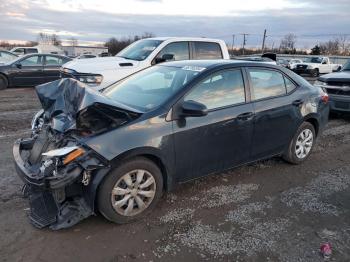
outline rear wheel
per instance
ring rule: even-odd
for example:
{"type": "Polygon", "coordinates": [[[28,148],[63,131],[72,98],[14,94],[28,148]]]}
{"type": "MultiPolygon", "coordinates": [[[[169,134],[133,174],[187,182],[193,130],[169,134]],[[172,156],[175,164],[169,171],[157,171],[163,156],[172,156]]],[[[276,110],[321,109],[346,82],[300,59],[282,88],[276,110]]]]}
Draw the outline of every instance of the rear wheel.
{"type": "Polygon", "coordinates": [[[293,164],[299,164],[303,162],[308,158],[311,153],[316,139],[314,126],[310,123],[308,122],[304,122],[299,128],[294,137],[290,143],[287,151],[283,156],[284,159],[289,162],[293,164]]]}
{"type": "Polygon", "coordinates": [[[161,172],[157,165],[148,159],[139,157],[126,162],[112,171],[104,180],[99,188],[98,197],[98,206],[101,213],[109,220],[116,223],[126,223],[137,220],[143,217],[154,208],[156,204],[159,200],[162,194],[163,188],[163,180],[161,172]]]}
{"type": "Polygon", "coordinates": [[[5,89],[8,87],[8,81],[6,77],[5,76],[0,74],[0,90],[5,89]]]}

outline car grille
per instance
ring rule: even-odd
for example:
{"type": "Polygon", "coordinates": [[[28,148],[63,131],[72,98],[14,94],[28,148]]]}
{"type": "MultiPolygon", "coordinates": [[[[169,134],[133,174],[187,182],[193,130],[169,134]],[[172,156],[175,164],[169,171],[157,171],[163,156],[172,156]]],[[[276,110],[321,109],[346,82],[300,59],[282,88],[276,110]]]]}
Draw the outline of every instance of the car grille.
{"type": "Polygon", "coordinates": [[[342,109],[350,109],[350,103],[345,102],[341,102],[337,101],[335,103],[335,108],[342,109]]]}
{"type": "Polygon", "coordinates": [[[328,95],[329,94],[339,95],[350,96],[350,91],[345,91],[340,89],[328,88],[327,91],[328,95]]]}
{"type": "Polygon", "coordinates": [[[300,69],[306,69],[307,67],[307,65],[297,65],[297,67],[295,68],[300,69]]]}
{"type": "Polygon", "coordinates": [[[350,83],[338,82],[331,81],[326,83],[328,84],[326,85],[333,86],[340,86],[341,87],[345,85],[350,86],[350,83]]]}
{"type": "Polygon", "coordinates": [[[56,222],[56,217],[58,212],[58,208],[51,193],[47,191],[38,191],[34,189],[36,188],[31,188],[31,193],[29,197],[30,204],[31,208],[29,217],[32,224],[38,228],[42,228],[47,226],[55,222],[56,222]]]}

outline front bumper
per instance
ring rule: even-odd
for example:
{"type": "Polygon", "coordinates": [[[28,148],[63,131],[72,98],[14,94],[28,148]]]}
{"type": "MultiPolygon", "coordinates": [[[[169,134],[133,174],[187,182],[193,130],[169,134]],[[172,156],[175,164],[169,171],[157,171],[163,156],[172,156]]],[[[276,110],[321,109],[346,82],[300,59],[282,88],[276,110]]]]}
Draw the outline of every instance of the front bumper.
{"type": "Polygon", "coordinates": [[[340,95],[329,94],[329,99],[330,107],[331,111],[348,112],[350,112],[350,96],[340,95]]]}
{"type": "Polygon", "coordinates": [[[313,69],[307,69],[299,68],[296,68],[292,69],[292,71],[298,74],[308,74],[308,75],[312,74],[313,69]]]}
{"type": "Polygon", "coordinates": [[[83,169],[77,166],[66,172],[64,176],[57,178],[42,176],[37,165],[31,165],[26,161],[26,157],[33,147],[35,143],[35,138],[29,138],[27,139],[20,139],[15,142],[13,148],[13,152],[15,167],[18,175],[24,182],[29,197],[30,209],[29,217],[32,224],[38,228],[49,227],[55,230],[70,227],[87,217],[93,214],[93,209],[84,196],[84,189],[81,180],[83,169]]]}

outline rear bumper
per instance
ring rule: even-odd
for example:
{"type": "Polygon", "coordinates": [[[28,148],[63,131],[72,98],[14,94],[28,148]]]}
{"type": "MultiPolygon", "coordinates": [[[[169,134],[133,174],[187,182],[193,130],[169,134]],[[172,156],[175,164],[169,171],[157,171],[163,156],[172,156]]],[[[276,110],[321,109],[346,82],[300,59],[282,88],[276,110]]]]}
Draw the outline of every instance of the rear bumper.
{"type": "Polygon", "coordinates": [[[350,96],[338,95],[329,94],[329,99],[330,107],[331,111],[348,112],[350,112],[350,96]]]}

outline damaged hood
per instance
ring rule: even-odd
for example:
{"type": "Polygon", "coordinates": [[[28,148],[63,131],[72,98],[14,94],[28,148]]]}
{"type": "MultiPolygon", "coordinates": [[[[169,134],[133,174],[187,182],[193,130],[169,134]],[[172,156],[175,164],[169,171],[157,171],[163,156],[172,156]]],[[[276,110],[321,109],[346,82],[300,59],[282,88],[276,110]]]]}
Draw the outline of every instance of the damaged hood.
{"type": "MultiPolygon", "coordinates": [[[[88,129],[91,124],[91,128],[102,123],[106,118],[106,124],[112,125],[111,122],[124,122],[144,113],[123,104],[121,104],[106,97],[82,83],[73,79],[68,78],[58,80],[45,84],[37,86],[36,91],[38,97],[44,111],[44,118],[51,121],[51,128],[57,131],[62,132],[72,129],[82,128],[83,127],[88,129]],[[92,122],[87,124],[88,121],[92,122]]],[[[108,128],[106,125],[104,128],[108,128]]]]}

